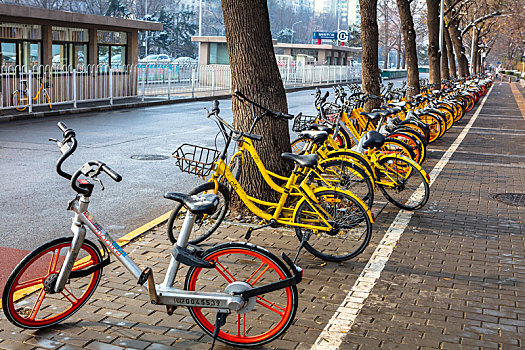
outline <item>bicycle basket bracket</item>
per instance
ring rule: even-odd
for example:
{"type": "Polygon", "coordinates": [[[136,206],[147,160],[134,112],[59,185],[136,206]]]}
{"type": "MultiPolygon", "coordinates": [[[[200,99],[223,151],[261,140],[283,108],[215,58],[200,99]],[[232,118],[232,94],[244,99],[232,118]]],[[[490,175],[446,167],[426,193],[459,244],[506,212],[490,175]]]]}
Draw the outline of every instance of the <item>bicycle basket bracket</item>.
{"type": "Polygon", "coordinates": [[[203,177],[208,176],[213,168],[213,166],[219,157],[221,152],[215,149],[189,144],[182,144],[171,156],[176,159],[176,164],[180,169],[183,172],[203,177]]]}

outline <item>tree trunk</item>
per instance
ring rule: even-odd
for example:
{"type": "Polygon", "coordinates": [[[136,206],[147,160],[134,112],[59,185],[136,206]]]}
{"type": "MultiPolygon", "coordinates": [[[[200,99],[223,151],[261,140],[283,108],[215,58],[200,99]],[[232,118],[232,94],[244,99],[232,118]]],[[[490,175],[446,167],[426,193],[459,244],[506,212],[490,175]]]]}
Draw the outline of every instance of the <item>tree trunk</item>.
{"type": "MultiPolygon", "coordinates": [[[[232,90],[238,89],[247,97],[272,110],[283,112],[287,113],[287,103],[285,91],[275,57],[270,30],[269,15],[266,0],[222,0],[222,5],[232,81],[232,90]]],[[[258,123],[253,132],[262,136],[262,141],[253,141],[254,145],[262,162],[268,170],[285,175],[288,175],[293,164],[281,158],[281,152],[291,152],[288,122],[267,117],[258,123]]],[[[246,157],[247,162],[243,163],[239,182],[248,194],[264,200],[274,200],[278,197],[275,192],[269,189],[250,157],[246,157]]],[[[242,103],[234,97],[232,103],[234,126],[242,131],[249,132],[253,120],[251,105],[242,103]]],[[[264,112],[256,109],[258,113],[264,112]]]]}
{"type": "Polygon", "coordinates": [[[443,44],[441,54],[441,79],[445,80],[449,80],[450,78],[449,64],[448,59],[449,59],[448,54],[448,48],[447,44],[445,40],[443,40],[443,44]]]}
{"type": "Polygon", "coordinates": [[[444,30],[444,38],[447,46],[447,50],[449,66],[449,72],[451,77],[456,78],[457,76],[456,69],[456,65],[453,48],[452,41],[447,27],[445,27],[444,30]]]}
{"type": "Polygon", "coordinates": [[[406,69],[406,52],[403,48],[402,53],[402,69],[406,69]]]}
{"type": "Polygon", "coordinates": [[[440,0],[426,0],[427,6],[427,22],[429,41],[428,53],[429,59],[429,83],[431,89],[440,89],[441,78],[440,69],[439,35],[439,29],[440,25],[439,16],[440,0]]]}
{"type": "Polygon", "coordinates": [[[471,69],[470,67],[471,74],[476,74],[478,71],[478,62],[477,58],[478,54],[478,45],[479,31],[474,25],[473,30],[473,35],[471,51],[470,64],[471,69]]]}
{"type": "Polygon", "coordinates": [[[468,65],[465,54],[465,49],[462,43],[461,33],[458,27],[458,22],[455,20],[449,24],[448,29],[457,59],[458,65],[458,75],[461,77],[465,77],[469,75],[468,69],[468,65]]]}
{"type": "MultiPolygon", "coordinates": [[[[378,59],[378,36],[377,13],[377,0],[359,0],[361,12],[361,31],[362,53],[362,81],[363,91],[370,94],[379,95],[380,93],[380,89],[378,59]]],[[[379,102],[375,100],[369,100],[364,107],[365,111],[369,111],[373,108],[379,106],[379,102]]]]}
{"type": "Polygon", "coordinates": [[[388,23],[389,25],[388,12],[388,7],[387,5],[386,0],[383,3],[384,18],[385,22],[384,27],[384,60],[383,69],[388,69],[389,54],[390,50],[389,45],[388,47],[389,33],[389,28],[388,23]]]}
{"type": "Polygon", "coordinates": [[[419,74],[418,61],[417,56],[416,35],[409,1],[405,0],[397,0],[397,4],[399,11],[401,22],[401,27],[403,35],[406,54],[405,53],[406,59],[405,59],[407,70],[407,81],[408,95],[415,95],[420,93],[419,74]]]}

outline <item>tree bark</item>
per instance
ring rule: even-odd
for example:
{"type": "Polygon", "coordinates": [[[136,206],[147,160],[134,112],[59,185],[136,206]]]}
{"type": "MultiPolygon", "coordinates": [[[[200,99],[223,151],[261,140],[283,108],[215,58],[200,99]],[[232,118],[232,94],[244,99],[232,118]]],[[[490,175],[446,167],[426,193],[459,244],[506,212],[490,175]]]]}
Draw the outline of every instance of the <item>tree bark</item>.
{"type": "MultiPolygon", "coordinates": [[[[285,91],[275,58],[270,29],[269,16],[266,0],[222,0],[222,5],[232,81],[232,90],[238,89],[247,97],[272,110],[283,112],[287,113],[287,103],[285,91]]],[[[253,141],[254,145],[262,162],[268,170],[285,175],[289,174],[293,164],[281,158],[281,152],[291,152],[288,122],[267,117],[258,122],[253,132],[262,136],[262,141],[253,141]]],[[[269,188],[249,156],[244,158],[248,161],[243,163],[239,182],[248,194],[264,200],[274,200],[278,197],[274,191],[269,188]]],[[[253,122],[253,117],[251,111],[251,105],[242,103],[234,97],[232,103],[233,118],[235,127],[242,131],[248,132],[253,122]]],[[[264,112],[256,108],[256,113],[264,112]]]]}
{"type": "Polygon", "coordinates": [[[456,66],[455,58],[454,53],[452,42],[448,29],[448,27],[444,27],[444,38],[447,46],[447,50],[449,66],[449,72],[451,77],[455,78],[457,77],[456,66]]]}
{"type": "Polygon", "coordinates": [[[448,29],[457,59],[458,67],[458,75],[461,77],[465,77],[469,75],[468,68],[468,63],[465,54],[465,49],[463,45],[461,37],[461,33],[458,27],[458,22],[455,20],[449,24],[448,29]]]}
{"type": "Polygon", "coordinates": [[[427,6],[427,22],[429,41],[428,53],[429,59],[429,82],[431,86],[431,89],[440,89],[441,77],[440,68],[439,35],[439,25],[440,27],[439,14],[440,0],[426,0],[427,6]]]}
{"type": "Polygon", "coordinates": [[[449,80],[450,78],[449,64],[448,47],[446,41],[447,40],[443,40],[443,44],[441,52],[441,79],[445,80],[449,80]]]}
{"type": "MultiPolygon", "coordinates": [[[[363,91],[368,94],[380,95],[380,89],[378,59],[378,36],[377,13],[377,0],[359,0],[361,12],[361,31],[362,53],[362,81],[363,91]]],[[[379,102],[375,100],[369,100],[364,107],[365,111],[369,111],[379,105],[379,102]]]]}
{"type": "Polygon", "coordinates": [[[407,70],[407,86],[410,90],[407,95],[415,95],[420,93],[419,74],[418,62],[417,55],[416,34],[414,27],[413,18],[411,13],[410,4],[407,0],[397,0],[397,4],[399,11],[401,22],[401,27],[403,35],[406,54],[405,53],[406,59],[405,59],[407,70]]]}

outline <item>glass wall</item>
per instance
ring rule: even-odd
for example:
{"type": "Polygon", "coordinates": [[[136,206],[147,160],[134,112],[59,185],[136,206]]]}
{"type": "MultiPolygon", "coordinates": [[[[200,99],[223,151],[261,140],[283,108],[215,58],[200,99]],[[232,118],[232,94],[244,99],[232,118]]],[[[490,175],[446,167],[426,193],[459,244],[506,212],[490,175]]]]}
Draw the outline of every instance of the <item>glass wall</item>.
{"type": "Polygon", "coordinates": [[[87,63],[88,51],[89,32],[87,29],[52,26],[52,33],[53,44],[52,53],[53,56],[52,61],[53,67],[63,69],[69,65],[78,70],[84,70],[87,63]]]}

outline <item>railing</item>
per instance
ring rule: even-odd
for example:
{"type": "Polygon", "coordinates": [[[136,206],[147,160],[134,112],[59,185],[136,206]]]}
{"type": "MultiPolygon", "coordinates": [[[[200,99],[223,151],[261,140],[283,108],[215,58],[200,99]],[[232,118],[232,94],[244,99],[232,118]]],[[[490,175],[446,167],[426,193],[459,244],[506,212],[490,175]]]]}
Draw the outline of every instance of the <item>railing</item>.
{"type": "MultiPolygon", "coordinates": [[[[28,107],[27,111],[32,112],[34,107],[65,104],[70,104],[76,109],[79,103],[98,101],[111,104],[117,99],[130,98],[137,100],[183,98],[203,96],[214,96],[218,94],[227,94],[231,92],[231,73],[229,65],[212,65],[200,66],[188,64],[149,64],[141,63],[137,65],[122,65],[110,67],[105,65],[62,66],[38,66],[31,69],[25,66],[0,66],[0,110],[11,109],[18,107],[28,107]]],[[[361,73],[358,68],[350,66],[290,66],[279,66],[281,77],[286,88],[304,86],[312,86],[333,83],[359,82],[361,73]]]]}

